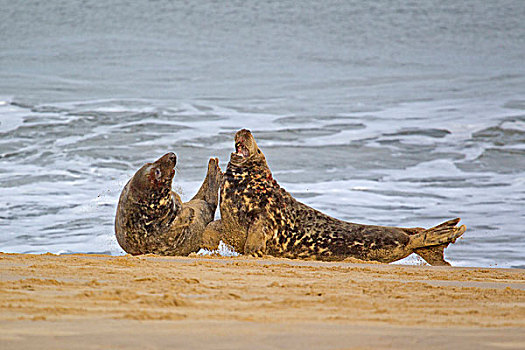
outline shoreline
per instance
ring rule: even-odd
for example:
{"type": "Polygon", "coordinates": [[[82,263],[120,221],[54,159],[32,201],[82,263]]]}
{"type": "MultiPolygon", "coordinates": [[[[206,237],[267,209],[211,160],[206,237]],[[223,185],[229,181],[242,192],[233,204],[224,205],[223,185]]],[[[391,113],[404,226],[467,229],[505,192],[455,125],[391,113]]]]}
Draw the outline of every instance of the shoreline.
{"type": "Polygon", "coordinates": [[[205,346],[228,348],[343,348],[347,349],[419,347],[437,349],[452,347],[461,348],[519,348],[525,344],[525,270],[505,268],[441,267],[343,262],[327,262],[266,258],[193,256],[187,257],[90,255],[86,254],[60,255],[47,254],[41,255],[0,253],[0,349],[37,348],[42,349],[71,346],[89,349],[113,347],[133,348],[140,344],[148,348],[201,348],[205,346]],[[96,333],[97,343],[85,341],[96,333]]]}

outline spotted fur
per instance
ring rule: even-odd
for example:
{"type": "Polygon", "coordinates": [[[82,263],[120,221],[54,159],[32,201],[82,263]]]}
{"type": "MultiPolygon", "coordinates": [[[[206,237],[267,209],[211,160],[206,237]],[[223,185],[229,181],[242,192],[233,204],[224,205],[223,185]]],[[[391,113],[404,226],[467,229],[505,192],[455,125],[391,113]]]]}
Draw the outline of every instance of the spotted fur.
{"type": "Polygon", "coordinates": [[[357,224],[335,219],[296,200],[274,180],[263,153],[257,145],[250,131],[243,129],[236,134],[236,152],[232,153],[220,190],[220,202],[221,220],[210,225],[205,235],[207,244],[211,248],[217,245],[219,238],[231,245],[238,251],[254,255],[268,254],[273,256],[293,258],[312,258],[322,260],[342,260],[348,257],[385,262],[390,262],[404,258],[414,252],[421,252],[430,264],[441,265],[449,264],[443,259],[443,248],[457,239],[465,230],[464,226],[456,227],[459,219],[450,220],[434,228],[427,230],[420,228],[403,228],[357,224]]]}

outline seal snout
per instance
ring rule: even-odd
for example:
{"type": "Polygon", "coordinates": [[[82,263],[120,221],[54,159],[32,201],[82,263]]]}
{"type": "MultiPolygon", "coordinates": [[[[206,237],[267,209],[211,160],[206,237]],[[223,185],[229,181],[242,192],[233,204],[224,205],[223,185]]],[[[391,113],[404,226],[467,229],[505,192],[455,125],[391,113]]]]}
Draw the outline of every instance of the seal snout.
{"type": "Polygon", "coordinates": [[[177,156],[173,152],[169,152],[164,155],[160,158],[152,165],[155,172],[154,176],[158,182],[167,181],[169,182],[174,177],[175,173],[174,167],[175,167],[177,160],[177,156]]]}
{"type": "Polygon", "coordinates": [[[239,141],[235,143],[236,154],[239,156],[244,158],[249,156],[249,152],[248,148],[244,145],[243,141],[239,141]]]}
{"type": "Polygon", "coordinates": [[[168,152],[170,153],[167,153],[157,160],[155,163],[160,165],[169,167],[173,167],[175,166],[177,161],[177,156],[172,152],[168,152]]]}
{"type": "Polygon", "coordinates": [[[164,157],[166,157],[168,161],[172,162],[175,166],[176,165],[177,157],[173,152],[171,152],[167,153],[164,157]]]}
{"type": "Polygon", "coordinates": [[[169,167],[170,171],[169,172],[171,177],[175,176],[175,172],[174,168],[176,164],[177,160],[177,156],[172,152],[170,152],[165,155],[166,156],[169,163],[168,169],[169,167]]]}
{"type": "Polygon", "coordinates": [[[250,156],[249,146],[250,144],[249,142],[253,136],[251,134],[250,130],[246,129],[242,129],[237,132],[235,136],[235,145],[236,155],[240,157],[245,158],[250,156]]]}

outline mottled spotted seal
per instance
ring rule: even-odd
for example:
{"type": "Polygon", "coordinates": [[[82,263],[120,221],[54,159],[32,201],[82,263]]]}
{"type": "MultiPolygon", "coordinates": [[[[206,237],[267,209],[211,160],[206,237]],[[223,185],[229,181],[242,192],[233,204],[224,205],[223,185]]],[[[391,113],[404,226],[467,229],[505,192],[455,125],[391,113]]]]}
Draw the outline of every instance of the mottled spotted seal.
{"type": "Polygon", "coordinates": [[[199,250],[202,239],[202,235],[207,224],[213,220],[218,201],[218,192],[222,174],[217,159],[210,159],[206,177],[198,192],[190,201],[183,204],[178,194],[172,191],[172,182],[175,172],[174,168],[177,159],[175,153],[167,153],[155,162],[146,164],[138,170],[124,188],[121,194],[116,214],[115,227],[117,241],[126,252],[134,255],[150,253],[164,255],[185,255],[199,250]]]}
{"type": "Polygon", "coordinates": [[[220,239],[232,246],[239,252],[255,255],[267,254],[274,256],[292,258],[312,258],[322,260],[341,260],[350,257],[371,261],[392,262],[403,258],[415,252],[432,265],[449,265],[443,258],[443,249],[463,234],[465,226],[456,227],[460,219],[450,220],[430,229],[416,228],[403,228],[357,224],[336,219],[320,212],[296,200],[274,180],[265,158],[250,131],[244,129],[237,132],[235,136],[236,152],[232,153],[220,190],[220,205],[221,219],[210,224],[205,233],[205,248],[215,249],[220,239]]]}

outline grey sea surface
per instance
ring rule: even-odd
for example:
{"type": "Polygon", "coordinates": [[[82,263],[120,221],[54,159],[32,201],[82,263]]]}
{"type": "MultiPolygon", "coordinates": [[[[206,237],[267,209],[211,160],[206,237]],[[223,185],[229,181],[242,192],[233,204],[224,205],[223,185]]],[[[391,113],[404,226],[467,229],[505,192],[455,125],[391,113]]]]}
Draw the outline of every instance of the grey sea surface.
{"type": "MultiPolygon", "coordinates": [[[[456,266],[525,267],[525,1],[388,1],[166,1],[0,1],[0,252],[69,253],[77,252],[123,254],[114,237],[113,224],[118,196],[125,183],[143,163],[154,160],[172,150],[180,159],[173,187],[189,200],[204,178],[208,158],[218,156],[224,169],[233,150],[233,135],[238,128],[251,128],[267,158],[276,179],[298,199],[337,218],[360,223],[401,226],[431,226],[458,216],[468,228],[462,239],[446,250],[446,257],[456,266]]],[[[414,256],[401,262],[420,263],[414,256]]]]}

